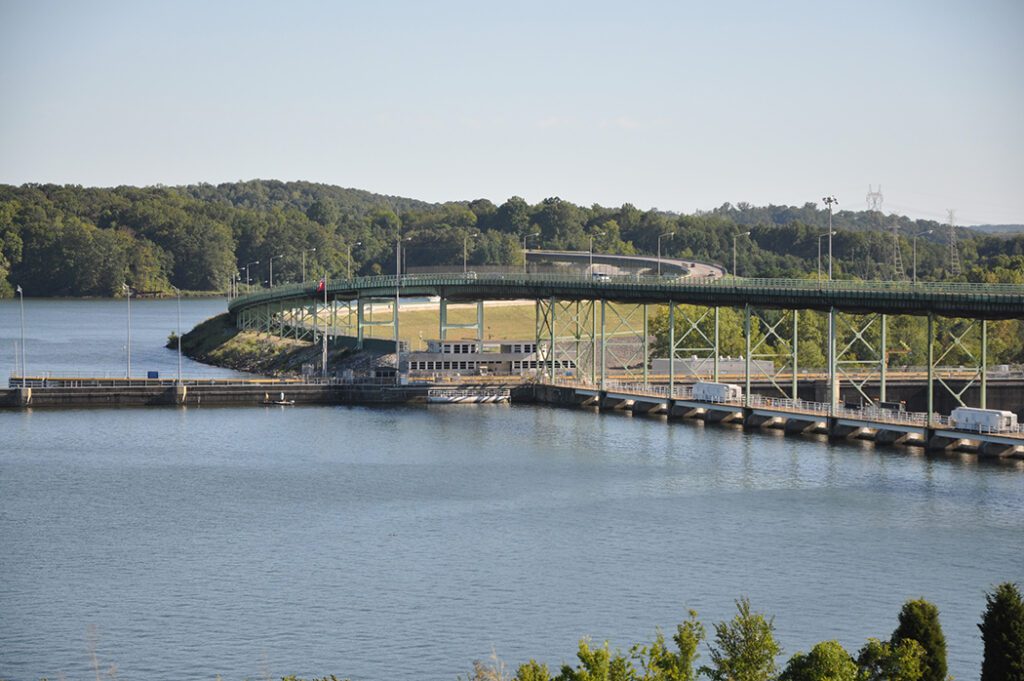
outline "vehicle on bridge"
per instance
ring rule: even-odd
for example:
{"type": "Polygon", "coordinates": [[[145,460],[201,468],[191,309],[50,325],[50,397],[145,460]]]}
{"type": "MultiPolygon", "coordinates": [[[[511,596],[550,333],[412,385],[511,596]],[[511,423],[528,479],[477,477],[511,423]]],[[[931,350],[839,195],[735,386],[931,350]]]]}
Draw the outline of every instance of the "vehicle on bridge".
{"type": "Polygon", "coordinates": [[[1018,429],[1018,418],[1016,414],[1010,411],[985,409],[966,407],[958,407],[951,412],[949,419],[954,428],[961,430],[967,430],[979,432],[1004,432],[1018,429]]]}

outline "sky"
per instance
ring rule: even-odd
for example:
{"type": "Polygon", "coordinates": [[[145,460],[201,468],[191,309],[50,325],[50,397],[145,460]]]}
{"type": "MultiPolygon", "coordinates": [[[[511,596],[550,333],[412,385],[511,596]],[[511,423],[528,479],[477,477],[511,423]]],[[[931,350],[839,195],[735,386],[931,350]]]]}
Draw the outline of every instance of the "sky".
{"type": "Polygon", "coordinates": [[[703,1],[386,2],[212,2],[0,0],[0,183],[52,182],[94,186],[215,183],[252,179],[307,180],[436,202],[487,198],[499,204],[515,194],[533,203],[554,195],[581,205],[633,205],[687,213],[733,203],[802,205],[834,194],[841,209],[865,209],[869,185],[882,188],[883,211],[941,220],[955,208],[957,224],[1024,223],[1024,4],[1019,0],[703,1]]]}

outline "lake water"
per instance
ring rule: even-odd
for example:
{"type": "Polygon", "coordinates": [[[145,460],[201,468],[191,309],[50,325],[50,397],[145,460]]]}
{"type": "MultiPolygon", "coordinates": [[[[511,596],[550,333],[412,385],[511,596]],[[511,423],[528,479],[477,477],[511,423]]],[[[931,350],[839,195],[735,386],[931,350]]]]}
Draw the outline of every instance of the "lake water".
{"type": "MultiPolygon", "coordinates": [[[[924,596],[940,607],[952,672],[959,679],[977,678],[982,650],[977,628],[986,590],[1002,580],[1024,581],[1024,469],[1019,465],[979,464],[969,457],[934,458],[863,444],[839,445],[692,423],[540,407],[479,405],[376,409],[351,407],[142,409],[0,412],[0,679],[93,678],[92,651],[105,678],[113,665],[118,679],[234,679],[331,674],[359,679],[454,679],[494,650],[511,665],[533,656],[553,667],[573,660],[578,638],[586,635],[624,649],[652,638],[656,625],[670,630],[694,607],[707,625],[732,616],[734,598],[749,596],[755,608],[773,615],[786,656],[832,637],[854,652],[870,636],[888,638],[904,600],[924,596]]],[[[29,370],[118,372],[123,363],[124,301],[29,301],[29,370]]],[[[173,301],[139,302],[132,365],[173,373],[177,356],[161,346],[175,323],[173,301]]],[[[16,304],[0,303],[0,348],[19,336],[16,304]]],[[[223,301],[182,301],[187,325],[223,309],[223,301]]]]}

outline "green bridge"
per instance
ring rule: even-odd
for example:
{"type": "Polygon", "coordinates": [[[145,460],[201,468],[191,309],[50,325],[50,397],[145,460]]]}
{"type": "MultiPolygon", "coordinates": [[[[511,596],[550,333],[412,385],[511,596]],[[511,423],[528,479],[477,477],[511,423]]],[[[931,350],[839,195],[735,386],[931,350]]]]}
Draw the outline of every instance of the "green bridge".
{"type": "Polygon", "coordinates": [[[960,405],[985,407],[988,355],[987,321],[1024,318],[1024,286],[998,284],[825,281],[788,279],[708,278],[678,276],[535,274],[515,273],[467,274],[380,276],[333,280],[318,290],[317,285],[284,285],[232,299],[228,310],[238,327],[300,338],[354,337],[361,348],[367,326],[392,326],[400,366],[399,321],[394,302],[403,297],[439,297],[439,339],[452,329],[475,329],[479,340],[484,338],[484,301],[525,299],[535,301],[538,378],[553,382],[571,369],[575,380],[602,387],[615,367],[643,385],[651,380],[647,306],[655,304],[669,307],[668,384],[670,392],[679,378],[675,363],[682,358],[707,361],[707,380],[719,381],[719,308],[742,308],[744,317],[745,399],[750,399],[751,361],[771,358],[773,375],[767,376],[779,394],[796,399],[799,365],[797,320],[801,311],[818,311],[829,316],[826,349],[830,405],[841,402],[840,381],[848,388],[848,394],[869,404],[886,401],[886,374],[888,369],[887,318],[896,314],[928,317],[927,352],[928,410],[931,414],[936,387],[947,389],[960,405]],[[447,305],[454,302],[477,302],[477,321],[472,324],[448,324],[447,305]],[[383,303],[391,307],[391,319],[367,318],[365,306],[383,303]],[[964,397],[970,387],[980,387],[978,405],[965,405],[964,397]],[[867,380],[880,382],[879,394],[866,394],[867,380]],[[624,351],[622,337],[631,335],[636,341],[624,351]],[[958,378],[948,373],[945,365],[957,364],[958,378]]]}

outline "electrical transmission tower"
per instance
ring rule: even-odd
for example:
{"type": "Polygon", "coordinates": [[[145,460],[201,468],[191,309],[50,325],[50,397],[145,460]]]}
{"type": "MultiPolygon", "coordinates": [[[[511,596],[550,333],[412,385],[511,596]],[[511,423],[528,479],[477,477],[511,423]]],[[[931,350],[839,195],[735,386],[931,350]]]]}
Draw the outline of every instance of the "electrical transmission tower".
{"type": "Polygon", "coordinates": [[[893,248],[893,258],[894,280],[898,281],[905,280],[906,275],[900,247],[899,238],[898,224],[894,222],[892,226],[893,248]]]}
{"type": "Polygon", "coordinates": [[[880,184],[877,190],[873,190],[870,184],[866,200],[869,211],[880,212],[881,210],[884,198],[882,194],[880,184]]]}
{"type": "Polygon", "coordinates": [[[961,272],[961,264],[960,260],[956,233],[955,220],[955,209],[947,209],[949,230],[948,236],[949,252],[949,274],[954,277],[960,276],[961,272]]]}

